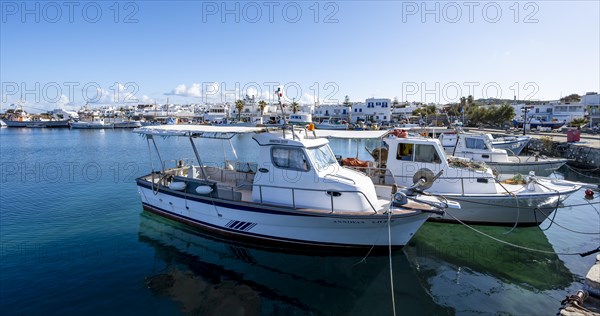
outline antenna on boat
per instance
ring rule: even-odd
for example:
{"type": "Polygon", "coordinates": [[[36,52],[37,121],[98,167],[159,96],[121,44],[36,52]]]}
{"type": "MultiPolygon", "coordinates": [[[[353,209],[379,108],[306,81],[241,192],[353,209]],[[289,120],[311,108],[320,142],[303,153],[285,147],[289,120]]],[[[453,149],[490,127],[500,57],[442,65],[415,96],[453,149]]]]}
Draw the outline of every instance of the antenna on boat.
{"type": "Polygon", "coordinates": [[[283,124],[284,126],[287,125],[287,119],[286,121],[283,105],[281,101],[281,98],[283,94],[281,88],[282,87],[278,87],[276,91],[277,95],[278,102],[282,115],[283,120],[283,124]]]}
{"type": "MultiPolygon", "coordinates": [[[[283,105],[281,101],[281,98],[283,94],[281,87],[278,87],[276,91],[278,102],[282,115],[283,122],[282,127],[283,136],[285,139],[285,133],[287,125],[287,121],[286,119],[283,105]]],[[[292,130],[292,137],[294,137],[293,127],[292,130]]]]}

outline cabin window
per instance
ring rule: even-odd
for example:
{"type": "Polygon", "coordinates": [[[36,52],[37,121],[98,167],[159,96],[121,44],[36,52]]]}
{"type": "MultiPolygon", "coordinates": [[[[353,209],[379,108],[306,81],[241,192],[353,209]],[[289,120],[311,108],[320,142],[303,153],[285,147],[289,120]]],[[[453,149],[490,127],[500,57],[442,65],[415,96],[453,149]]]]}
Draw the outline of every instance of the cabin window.
{"type": "Polygon", "coordinates": [[[471,149],[487,149],[487,148],[483,139],[471,138],[466,138],[466,148],[471,149]]]}
{"type": "Polygon", "coordinates": [[[414,145],[412,144],[399,143],[397,149],[397,160],[399,160],[412,161],[412,159],[414,145]]]}
{"type": "Polygon", "coordinates": [[[441,163],[441,160],[434,146],[432,145],[416,145],[415,152],[415,162],[434,163],[441,163]]]}
{"type": "Polygon", "coordinates": [[[331,166],[338,166],[338,162],[333,153],[328,145],[323,145],[321,146],[307,149],[308,156],[310,157],[313,162],[313,164],[316,169],[321,171],[326,169],[331,166]]]}
{"type": "Polygon", "coordinates": [[[281,147],[274,147],[271,151],[273,164],[278,168],[295,170],[302,171],[308,171],[309,169],[308,161],[304,153],[300,148],[296,148],[290,147],[291,148],[281,147]]]}

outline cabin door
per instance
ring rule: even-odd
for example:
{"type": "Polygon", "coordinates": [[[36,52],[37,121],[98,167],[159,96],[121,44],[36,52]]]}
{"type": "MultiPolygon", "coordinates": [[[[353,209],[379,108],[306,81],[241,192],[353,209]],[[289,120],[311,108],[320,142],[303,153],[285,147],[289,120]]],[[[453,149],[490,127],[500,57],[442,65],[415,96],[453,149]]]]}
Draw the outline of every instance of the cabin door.
{"type": "Polygon", "coordinates": [[[434,174],[436,174],[443,169],[445,165],[442,162],[440,153],[438,153],[436,147],[431,144],[420,144],[404,143],[400,142],[397,146],[395,155],[389,155],[387,160],[395,159],[394,164],[388,164],[388,166],[394,165],[399,167],[392,170],[396,184],[408,186],[413,185],[415,173],[419,171],[430,171],[434,174]]]}

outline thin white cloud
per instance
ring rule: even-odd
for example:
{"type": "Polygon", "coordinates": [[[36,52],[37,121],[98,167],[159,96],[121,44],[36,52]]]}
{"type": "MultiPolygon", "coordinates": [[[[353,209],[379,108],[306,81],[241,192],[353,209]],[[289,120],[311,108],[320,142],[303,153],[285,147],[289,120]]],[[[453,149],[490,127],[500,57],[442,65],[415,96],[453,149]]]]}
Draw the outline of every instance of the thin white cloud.
{"type": "Polygon", "coordinates": [[[202,87],[200,83],[192,83],[189,87],[184,84],[180,84],[176,87],[169,93],[165,93],[165,95],[173,95],[187,97],[193,97],[197,98],[202,97],[202,87]]]}

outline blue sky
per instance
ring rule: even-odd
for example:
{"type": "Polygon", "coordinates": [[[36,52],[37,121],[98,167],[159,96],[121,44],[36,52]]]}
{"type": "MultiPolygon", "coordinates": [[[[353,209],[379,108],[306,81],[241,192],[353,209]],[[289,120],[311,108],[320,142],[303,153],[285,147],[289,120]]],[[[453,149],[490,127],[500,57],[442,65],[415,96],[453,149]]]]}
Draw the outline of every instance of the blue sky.
{"type": "Polygon", "coordinates": [[[285,87],[286,97],[304,102],[334,102],[348,95],[352,101],[361,101],[369,97],[397,97],[401,100],[447,103],[463,96],[512,98],[516,92],[520,99],[556,99],[568,94],[600,90],[600,6],[598,1],[478,2],[323,1],[270,2],[198,1],[87,2],[71,7],[64,3],[2,1],[0,36],[0,71],[3,110],[23,93],[26,104],[31,107],[52,108],[55,104],[79,107],[89,100],[95,103],[126,102],[163,102],[194,103],[229,101],[246,93],[269,99],[275,82],[285,87]],[[232,12],[223,16],[223,8],[232,12]]]}

